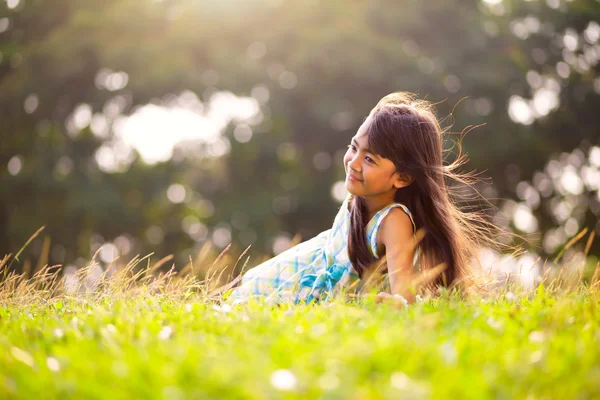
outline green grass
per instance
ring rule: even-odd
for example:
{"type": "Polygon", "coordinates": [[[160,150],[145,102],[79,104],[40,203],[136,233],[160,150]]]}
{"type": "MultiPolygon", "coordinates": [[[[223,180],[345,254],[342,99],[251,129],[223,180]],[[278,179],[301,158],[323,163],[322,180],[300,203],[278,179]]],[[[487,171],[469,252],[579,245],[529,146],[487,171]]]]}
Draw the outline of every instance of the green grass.
{"type": "Polygon", "coordinates": [[[546,267],[541,284],[534,290],[526,290],[510,279],[500,284],[492,280],[479,294],[462,297],[444,290],[438,298],[424,293],[424,301],[399,310],[387,304],[376,304],[372,295],[352,299],[339,297],[328,304],[271,306],[258,302],[230,307],[209,299],[208,293],[217,285],[225,269],[217,263],[233,264],[222,252],[207,271],[195,266],[209,265],[200,258],[178,271],[158,272],[169,256],[151,265],[148,258],[135,258],[126,265],[112,264],[100,271],[94,261],[67,280],[59,269],[46,266],[29,276],[30,266],[21,274],[9,273],[10,254],[0,261],[0,399],[277,399],[587,399],[600,399],[600,265],[591,255],[584,262],[546,267]],[[198,268],[205,279],[198,281],[198,268]]]}
{"type": "Polygon", "coordinates": [[[320,305],[271,307],[257,303],[227,309],[215,305],[199,292],[137,290],[129,295],[107,290],[102,295],[52,296],[5,294],[0,311],[0,399],[60,398],[117,399],[239,398],[400,399],[516,399],[600,399],[600,297],[597,291],[584,286],[568,291],[549,291],[542,286],[532,293],[517,295],[510,292],[482,299],[461,300],[450,294],[399,310],[365,299],[320,305]]]}

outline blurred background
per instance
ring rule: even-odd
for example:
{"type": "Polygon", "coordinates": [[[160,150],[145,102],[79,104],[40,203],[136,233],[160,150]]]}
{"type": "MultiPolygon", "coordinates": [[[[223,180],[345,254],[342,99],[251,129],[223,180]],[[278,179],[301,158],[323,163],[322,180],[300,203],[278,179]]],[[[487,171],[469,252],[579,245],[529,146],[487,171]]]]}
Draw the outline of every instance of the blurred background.
{"type": "MultiPolygon", "coordinates": [[[[330,227],[344,195],[342,154],[365,116],[381,97],[393,91],[410,91],[437,103],[438,117],[455,134],[480,124],[462,142],[472,161],[465,168],[481,171],[490,179],[478,188],[499,211],[489,216],[500,225],[527,238],[528,253],[520,259],[487,252],[488,261],[509,271],[555,256],[583,229],[599,232],[600,200],[600,2],[596,0],[431,0],[425,1],[211,0],[0,0],[0,254],[16,253],[40,226],[46,228],[25,250],[11,268],[29,270],[43,264],[62,264],[72,270],[87,264],[97,250],[101,264],[152,253],[155,260],[173,253],[175,266],[181,269],[211,243],[215,255],[230,244],[234,261],[250,244],[248,267],[330,227]]],[[[585,251],[586,239],[568,249],[572,258],[585,251]]],[[[594,265],[600,246],[596,240],[588,250],[594,265]]],[[[540,266],[524,278],[532,282],[540,266]]],[[[460,135],[448,135],[448,147],[460,135]]]]}

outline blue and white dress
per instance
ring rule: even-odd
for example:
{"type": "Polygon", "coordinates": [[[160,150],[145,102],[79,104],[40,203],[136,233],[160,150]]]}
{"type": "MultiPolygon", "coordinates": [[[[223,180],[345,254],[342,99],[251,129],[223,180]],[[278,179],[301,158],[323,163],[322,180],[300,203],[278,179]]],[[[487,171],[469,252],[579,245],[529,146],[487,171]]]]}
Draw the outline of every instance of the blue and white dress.
{"type": "MultiPolygon", "coordinates": [[[[240,285],[234,288],[227,297],[226,302],[235,304],[244,302],[253,297],[265,297],[270,303],[293,302],[309,302],[314,299],[325,300],[338,293],[341,288],[348,287],[359,280],[358,274],[353,267],[349,258],[347,245],[350,225],[350,213],[348,207],[352,195],[348,194],[335,218],[332,228],[321,233],[309,240],[301,243],[249,270],[243,275],[240,285]]],[[[412,215],[406,206],[400,203],[393,203],[378,211],[367,224],[366,231],[368,245],[375,258],[379,259],[377,248],[377,237],[382,221],[392,208],[398,207],[404,210],[411,220],[414,234],[416,229],[412,215]]]]}

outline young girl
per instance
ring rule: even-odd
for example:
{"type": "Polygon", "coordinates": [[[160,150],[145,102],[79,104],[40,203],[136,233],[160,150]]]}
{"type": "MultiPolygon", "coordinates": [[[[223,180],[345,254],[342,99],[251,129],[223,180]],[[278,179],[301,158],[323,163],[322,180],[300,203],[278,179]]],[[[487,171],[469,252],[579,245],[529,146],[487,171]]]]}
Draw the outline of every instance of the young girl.
{"type": "Polygon", "coordinates": [[[477,213],[463,213],[453,202],[444,177],[451,177],[467,183],[464,178],[452,172],[466,160],[461,155],[449,166],[443,166],[442,143],[442,132],[429,103],[419,100],[409,93],[393,93],[381,99],[352,138],[343,160],[346,174],[345,187],[349,193],[336,216],[332,228],[286,251],[248,271],[237,280],[236,285],[227,298],[227,302],[238,303],[253,297],[266,298],[275,303],[286,301],[301,302],[327,299],[341,289],[369,279],[377,269],[385,270],[386,261],[390,293],[379,293],[377,300],[393,301],[400,306],[415,302],[416,294],[411,286],[418,271],[425,272],[443,268],[443,272],[433,279],[431,285],[451,287],[468,282],[470,266],[478,244],[486,239],[481,227],[486,225],[483,218],[477,213]],[[418,230],[424,234],[416,247],[418,230]]]}

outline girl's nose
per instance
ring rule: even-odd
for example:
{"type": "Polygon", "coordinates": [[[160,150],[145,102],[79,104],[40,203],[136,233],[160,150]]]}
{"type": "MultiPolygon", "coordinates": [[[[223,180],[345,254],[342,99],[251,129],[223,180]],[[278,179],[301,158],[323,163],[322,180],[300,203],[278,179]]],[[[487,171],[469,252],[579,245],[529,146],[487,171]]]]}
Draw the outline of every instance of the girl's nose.
{"type": "Polygon", "coordinates": [[[348,163],[348,167],[353,170],[356,171],[360,172],[360,164],[358,154],[355,157],[351,158],[349,162],[348,163]]]}

